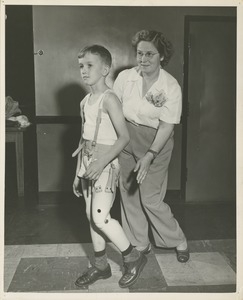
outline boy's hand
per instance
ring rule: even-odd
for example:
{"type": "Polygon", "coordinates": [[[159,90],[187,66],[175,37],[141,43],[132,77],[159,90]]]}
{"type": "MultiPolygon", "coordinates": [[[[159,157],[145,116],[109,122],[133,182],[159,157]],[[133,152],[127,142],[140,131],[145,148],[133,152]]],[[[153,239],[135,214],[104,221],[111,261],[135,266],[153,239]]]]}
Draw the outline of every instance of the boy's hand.
{"type": "Polygon", "coordinates": [[[101,159],[97,160],[95,160],[89,164],[89,165],[84,175],[84,178],[90,180],[98,180],[105,166],[101,159]]]}
{"type": "Polygon", "coordinates": [[[73,193],[78,197],[82,196],[82,194],[80,190],[80,180],[76,175],[73,183],[73,193]]]}

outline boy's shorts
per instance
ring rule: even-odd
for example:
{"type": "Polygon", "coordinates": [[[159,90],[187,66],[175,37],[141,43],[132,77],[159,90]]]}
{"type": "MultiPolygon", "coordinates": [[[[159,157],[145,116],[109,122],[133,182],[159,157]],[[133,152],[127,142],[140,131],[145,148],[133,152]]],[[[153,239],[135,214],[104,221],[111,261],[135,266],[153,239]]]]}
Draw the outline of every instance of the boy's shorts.
{"type": "MultiPolygon", "coordinates": [[[[84,175],[90,163],[96,160],[101,159],[104,154],[105,154],[111,149],[112,145],[96,144],[95,148],[92,148],[91,141],[84,141],[84,143],[81,154],[81,164],[80,169],[77,175],[80,178],[85,178],[84,175]]],[[[100,177],[107,177],[107,181],[104,187],[104,180],[99,180],[99,179],[93,182],[94,186],[95,192],[100,192],[105,190],[105,192],[110,192],[114,193],[115,192],[118,181],[120,170],[120,166],[118,160],[118,158],[116,158],[106,166],[103,171],[100,177]]]]}

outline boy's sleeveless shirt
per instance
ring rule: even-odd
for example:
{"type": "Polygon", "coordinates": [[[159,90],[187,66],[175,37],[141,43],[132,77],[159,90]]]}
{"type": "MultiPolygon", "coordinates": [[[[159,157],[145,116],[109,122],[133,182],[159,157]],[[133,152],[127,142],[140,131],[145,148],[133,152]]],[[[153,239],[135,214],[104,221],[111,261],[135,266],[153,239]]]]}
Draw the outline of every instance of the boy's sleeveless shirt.
{"type": "MultiPolygon", "coordinates": [[[[105,94],[109,93],[110,91],[108,90],[103,93],[94,104],[89,104],[89,99],[91,94],[89,94],[82,100],[85,101],[83,111],[85,120],[84,124],[83,137],[86,140],[91,140],[91,142],[94,138],[96,124],[96,120],[98,115],[98,111],[100,107],[103,108],[103,101],[105,94]]],[[[102,111],[101,116],[101,121],[99,127],[97,142],[97,143],[109,145],[113,145],[117,139],[117,135],[113,125],[110,118],[108,114],[102,111]]]]}

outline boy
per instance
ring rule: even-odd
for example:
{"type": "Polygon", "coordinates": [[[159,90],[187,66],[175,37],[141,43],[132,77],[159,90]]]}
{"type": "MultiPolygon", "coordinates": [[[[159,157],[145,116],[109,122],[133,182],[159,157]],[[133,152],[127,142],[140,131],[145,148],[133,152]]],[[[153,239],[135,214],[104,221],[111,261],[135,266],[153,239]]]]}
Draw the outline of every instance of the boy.
{"type": "Polygon", "coordinates": [[[126,126],[120,102],[112,90],[110,90],[106,83],[106,77],[109,73],[112,61],[110,52],[102,46],[98,45],[94,45],[85,48],[79,52],[78,59],[80,67],[81,76],[84,81],[90,88],[91,92],[85,97],[81,103],[82,133],[79,147],[73,155],[78,154],[76,173],[73,185],[73,191],[76,196],[80,198],[79,184],[81,179],[81,185],[84,198],[86,202],[86,212],[90,225],[91,236],[94,250],[95,260],[94,265],[89,268],[76,280],[75,284],[82,288],[86,287],[99,279],[105,279],[111,277],[111,269],[106,257],[106,243],[103,236],[106,235],[116,246],[122,253],[124,264],[124,271],[123,275],[119,281],[119,287],[124,288],[134,284],[147,261],[146,257],[132,246],[128,240],[120,224],[116,220],[111,218],[110,211],[115,198],[116,186],[119,175],[119,165],[117,157],[129,141],[129,135],[126,126]]]}

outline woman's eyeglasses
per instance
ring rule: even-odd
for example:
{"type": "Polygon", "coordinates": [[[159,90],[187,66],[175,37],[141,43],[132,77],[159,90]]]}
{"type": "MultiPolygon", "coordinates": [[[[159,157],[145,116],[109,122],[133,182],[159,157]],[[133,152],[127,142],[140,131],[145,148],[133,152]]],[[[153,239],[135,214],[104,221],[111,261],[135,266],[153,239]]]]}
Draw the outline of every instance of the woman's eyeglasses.
{"type": "Polygon", "coordinates": [[[148,59],[152,59],[154,55],[159,54],[157,51],[156,53],[149,51],[147,52],[137,51],[137,57],[141,59],[143,56],[143,55],[148,59]]]}

